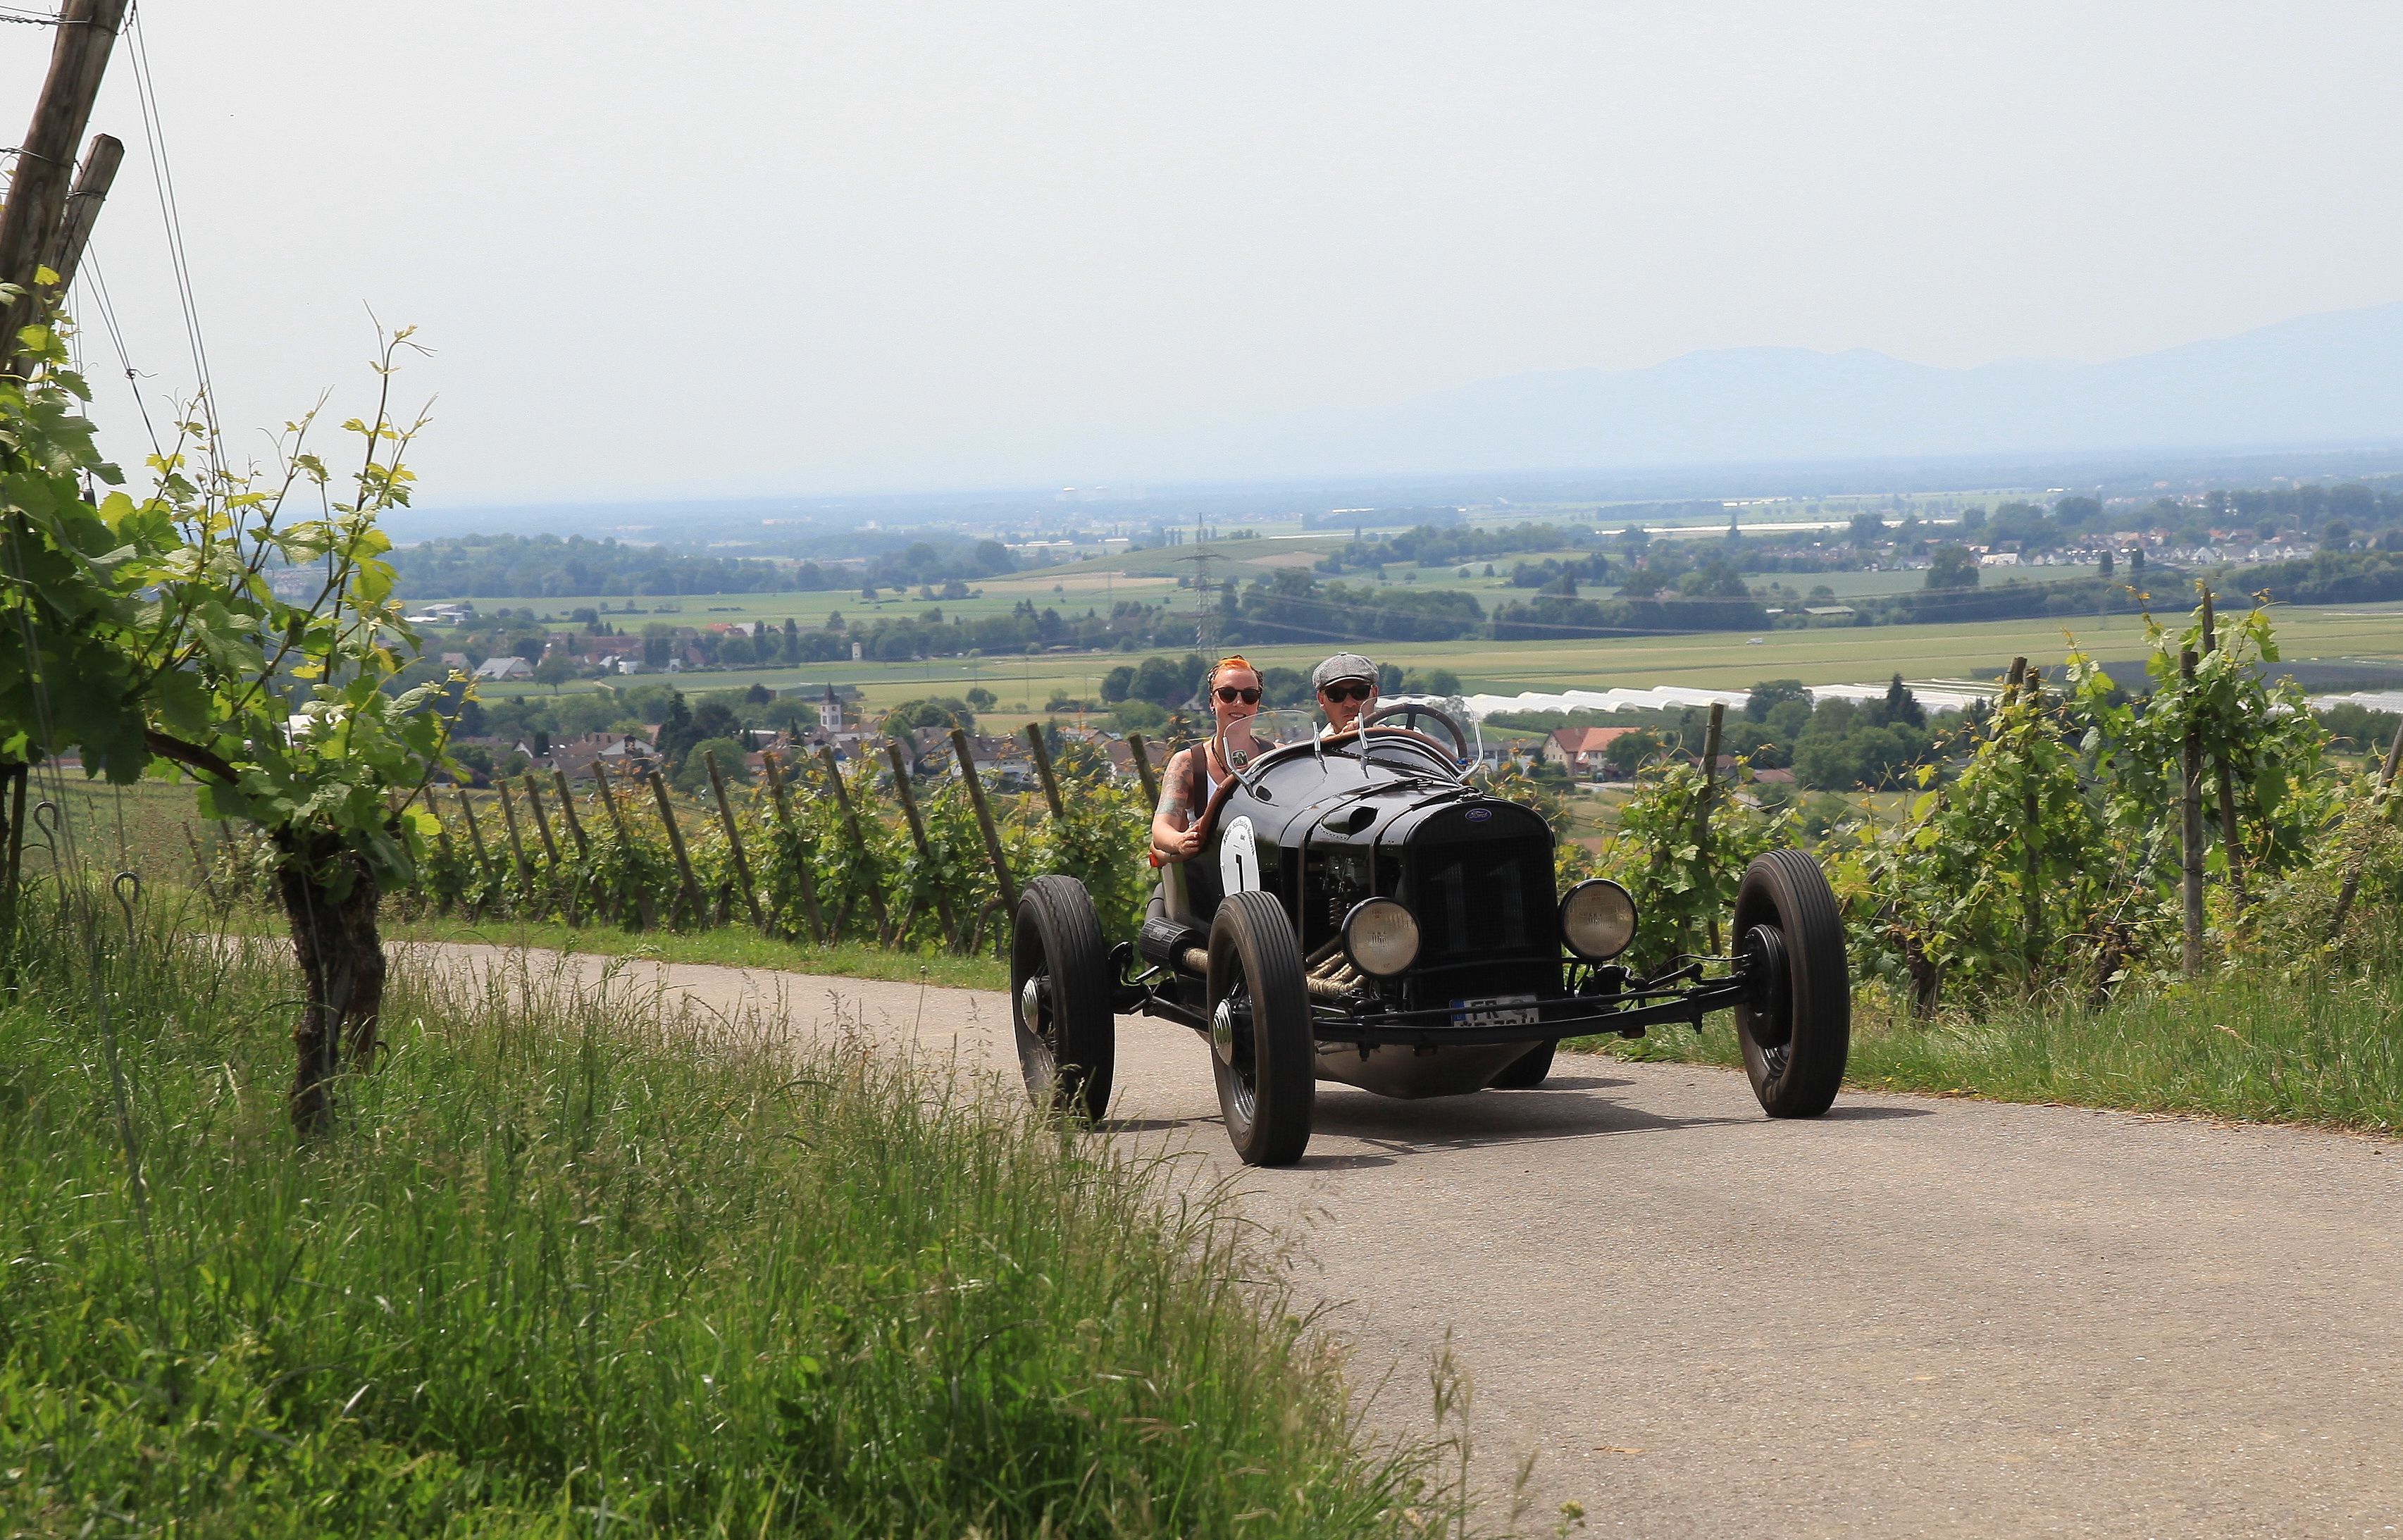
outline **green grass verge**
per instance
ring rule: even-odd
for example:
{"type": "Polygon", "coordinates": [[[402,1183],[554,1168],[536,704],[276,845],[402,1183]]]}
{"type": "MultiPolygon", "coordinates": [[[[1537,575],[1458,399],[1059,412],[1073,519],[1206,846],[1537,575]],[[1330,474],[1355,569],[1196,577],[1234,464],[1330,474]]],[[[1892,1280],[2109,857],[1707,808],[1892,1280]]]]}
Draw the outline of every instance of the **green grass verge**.
{"type": "Polygon", "coordinates": [[[299,1150],[284,1117],[294,973],[281,947],[146,934],[130,952],[111,905],[77,945],[33,942],[0,1034],[0,1533],[312,1534],[1391,1535],[1448,1511],[1422,1450],[1372,1449],[1358,1429],[1333,1352],[1304,1325],[1237,1226],[1162,1167],[1028,1121],[1007,1103],[857,1052],[766,1041],[764,1024],[645,1016],[631,1002],[548,996],[536,978],[483,990],[401,968],[387,998],[384,1061],[341,1087],[340,1134],[299,1150]]]}
{"type": "MultiPolygon", "coordinates": [[[[2355,968],[2240,966],[2161,992],[2126,995],[2098,1009],[2076,1001],[1999,1001],[1981,1017],[1910,1022],[1882,992],[1858,994],[1847,1083],[1862,1088],[1973,1095],[1994,1100],[2194,1114],[2253,1121],[2306,1123],[2387,1133],[2403,1130],[2403,938],[2355,968]]],[[[1741,1064],[1730,1017],[1719,1015],[1699,1034],[1674,1027],[1632,1043],[1604,1040],[1598,1050],[1631,1059],[1741,1064]]]]}

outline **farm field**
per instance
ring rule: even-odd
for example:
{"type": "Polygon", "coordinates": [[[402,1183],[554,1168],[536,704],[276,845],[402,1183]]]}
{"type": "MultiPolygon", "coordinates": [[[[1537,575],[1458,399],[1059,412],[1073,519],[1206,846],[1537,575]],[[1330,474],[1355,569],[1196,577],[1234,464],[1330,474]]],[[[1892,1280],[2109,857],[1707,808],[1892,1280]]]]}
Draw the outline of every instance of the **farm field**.
{"type": "MultiPolygon", "coordinates": [[[[868,601],[857,588],[776,593],[621,597],[595,596],[411,595],[412,601],[467,597],[482,610],[529,609],[555,626],[580,606],[605,612],[616,623],[633,626],[662,620],[679,624],[794,619],[806,627],[821,626],[832,612],[850,617],[910,614],[931,607],[967,617],[1006,613],[1024,600],[1066,610],[1100,609],[1129,600],[1190,604],[1189,582],[1204,566],[1213,582],[1247,582],[1285,570],[1311,570],[1320,559],[1352,543],[1346,532],[1301,533],[1265,526],[1257,537],[1104,554],[976,581],[970,599],[929,600],[888,588],[868,601]]],[[[1489,608],[1530,595],[1507,581],[1514,564],[1583,556],[1585,551],[1565,548],[1518,552],[1462,565],[1422,567],[1399,562],[1389,565],[1382,581],[1430,590],[1468,591],[1489,608]]],[[[1840,599],[1909,591],[1924,585],[1924,574],[1913,571],[1752,574],[1754,584],[1782,583],[1804,594],[1824,584],[1840,599]]],[[[1340,580],[1356,584],[1379,581],[1374,572],[1344,573],[1340,580]]],[[[1588,592],[1607,595],[1609,585],[1593,585],[1588,592]]]]}
{"type": "Polygon", "coordinates": [[[78,770],[36,771],[28,788],[29,829],[22,861],[26,879],[38,881],[49,874],[53,851],[61,867],[105,875],[131,869],[147,884],[164,881],[188,887],[196,872],[195,855],[212,853],[230,825],[202,817],[197,809],[197,789],[192,784],[147,780],[122,786],[85,779],[78,770]]]}
{"type": "MultiPolygon", "coordinates": [[[[1744,634],[1726,632],[1548,642],[1398,643],[1368,646],[1372,657],[1408,668],[1451,668],[1471,692],[1510,693],[1623,685],[1742,688],[1762,678],[1795,677],[1810,684],[1869,683],[1898,672],[1911,679],[1955,677],[2005,668],[2015,655],[2057,662],[2074,644],[2103,659],[2130,659],[2144,651],[2141,617],[2119,616],[1910,626],[1850,627],[1767,631],[1757,645],[1744,634]]],[[[771,689],[830,682],[858,686],[870,706],[982,686],[1000,695],[1004,711],[1035,710],[1055,691],[1093,700],[1107,671],[1142,655],[1080,652],[1022,657],[818,664],[682,675],[679,687],[694,692],[764,685],[771,689]]],[[[2278,612],[2279,633],[2286,659],[2403,660],[2403,605],[2285,608],[2278,612]]],[[[1336,646],[1335,645],[1246,646],[1245,654],[1264,665],[1306,669],[1336,646]]],[[[604,687],[581,681],[566,690],[604,687]]]]}

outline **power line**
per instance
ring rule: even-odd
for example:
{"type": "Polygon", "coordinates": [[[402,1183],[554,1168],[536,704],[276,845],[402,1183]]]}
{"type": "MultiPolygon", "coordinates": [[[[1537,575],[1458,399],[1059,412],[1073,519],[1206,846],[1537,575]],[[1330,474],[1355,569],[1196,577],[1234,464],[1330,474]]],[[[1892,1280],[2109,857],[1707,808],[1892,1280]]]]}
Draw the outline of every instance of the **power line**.
{"type": "Polygon", "coordinates": [[[221,431],[204,340],[193,287],[155,85],[138,5],[128,7],[125,35],[134,74],[137,98],[169,249],[170,263],[198,383],[200,404],[208,431],[211,466],[222,473],[221,431]]]}
{"type": "Polygon", "coordinates": [[[154,456],[163,455],[163,451],[141,391],[138,373],[132,364],[95,254],[88,246],[79,274],[90,272],[94,306],[109,337],[146,428],[154,456]]]}

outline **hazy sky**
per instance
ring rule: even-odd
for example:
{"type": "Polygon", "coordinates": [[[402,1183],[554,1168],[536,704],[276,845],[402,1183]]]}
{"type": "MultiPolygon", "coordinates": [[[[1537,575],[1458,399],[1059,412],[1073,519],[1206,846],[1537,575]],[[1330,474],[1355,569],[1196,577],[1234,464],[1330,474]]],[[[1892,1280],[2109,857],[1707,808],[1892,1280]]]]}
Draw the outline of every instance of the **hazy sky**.
{"type": "MultiPolygon", "coordinates": [[[[1073,444],[1100,427],[1389,402],[1479,378],[1562,367],[1639,367],[1695,349],[1753,344],[1872,348],[1929,364],[2118,355],[2403,296],[2402,7],[2385,4],[1410,5],[743,4],[153,0],[141,7],[203,325],[228,422],[273,423],[332,384],[356,408],[376,313],[416,325],[438,354],[407,370],[404,392],[440,396],[419,466],[429,504],[1077,479],[1073,444]]],[[[134,357],[155,395],[190,388],[127,50],[120,45],[94,124],[127,140],[130,159],[94,243],[134,357]]],[[[48,54],[45,30],[0,25],[0,132],[13,143],[48,54]]],[[[123,385],[102,382],[101,412],[120,451],[139,443],[123,385]]]]}

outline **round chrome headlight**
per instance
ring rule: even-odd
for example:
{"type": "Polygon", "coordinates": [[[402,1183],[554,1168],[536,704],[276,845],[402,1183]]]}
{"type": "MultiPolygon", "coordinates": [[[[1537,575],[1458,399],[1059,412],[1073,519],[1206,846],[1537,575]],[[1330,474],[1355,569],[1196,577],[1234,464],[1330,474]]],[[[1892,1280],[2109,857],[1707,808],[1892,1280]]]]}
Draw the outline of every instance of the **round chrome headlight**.
{"type": "Polygon", "coordinates": [[[1592,879],[1575,885],[1560,904],[1561,931],[1565,944],[1576,956],[1588,962],[1603,962],[1620,953],[1634,938],[1637,921],[1635,904],[1622,886],[1606,879],[1592,879]]]}
{"type": "Polygon", "coordinates": [[[1364,974],[1382,978],[1401,974],[1416,958],[1420,945],[1420,932],[1415,919],[1404,906],[1391,898],[1372,897],[1356,904],[1346,916],[1342,927],[1343,945],[1350,962],[1364,974]]]}

